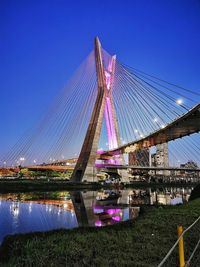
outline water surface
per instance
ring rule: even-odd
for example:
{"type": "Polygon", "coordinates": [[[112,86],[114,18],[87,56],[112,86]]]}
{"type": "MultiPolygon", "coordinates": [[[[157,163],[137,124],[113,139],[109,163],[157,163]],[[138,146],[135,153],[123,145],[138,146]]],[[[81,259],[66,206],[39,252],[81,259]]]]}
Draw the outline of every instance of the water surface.
{"type": "Polygon", "coordinates": [[[191,188],[169,188],[153,189],[150,188],[146,189],[127,189],[118,191],[118,190],[83,191],[69,192],[39,192],[12,194],[0,194],[0,244],[6,235],[18,233],[25,233],[39,231],[45,231],[62,228],[69,229],[82,226],[94,226],[99,227],[113,224],[131,219],[135,219],[139,214],[141,206],[146,205],[170,205],[181,204],[184,202],[188,201],[191,192],[191,188]]]}

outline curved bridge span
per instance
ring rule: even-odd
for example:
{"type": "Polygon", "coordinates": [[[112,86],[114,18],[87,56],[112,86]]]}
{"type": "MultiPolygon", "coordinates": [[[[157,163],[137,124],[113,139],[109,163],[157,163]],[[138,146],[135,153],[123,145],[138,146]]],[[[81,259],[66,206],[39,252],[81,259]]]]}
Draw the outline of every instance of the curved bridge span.
{"type": "Polygon", "coordinates": [[[134,151],[138,149],[151,147],[160,144],[175,140],[192,134],[197,133],[200,131],[200,104],[198,104],[191,109],[186,113],[180,117],[179,117],[167,125],[163,128],[145,137],[135,141],[123,145],[115,149],[103,152],[102,151],[101,157],[107,156],[111,156],[131,152],[129,151],[134,151]]]}

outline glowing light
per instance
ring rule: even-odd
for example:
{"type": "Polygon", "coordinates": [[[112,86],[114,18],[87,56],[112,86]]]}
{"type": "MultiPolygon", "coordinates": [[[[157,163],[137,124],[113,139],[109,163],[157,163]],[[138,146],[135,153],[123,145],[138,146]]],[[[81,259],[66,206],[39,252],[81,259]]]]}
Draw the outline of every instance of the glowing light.
{"type": "Polygon", "coordinates": [[[177,99],[176,102],[177,105],[182,105],[183,104],[183,100],[181,99],[177,99]]]}
{"type": "Polygon", "coordinates": [[[30,203],[28,209],[29,209],[29,213],[33,212],[32,211],[32,203],[30,203]]]}
{"type": "Polygon", "coordinates": [[[13,214],[15,218],[16,217],[19,215],[19,209],[17,208],[13,210],[13,214]]]}
{"type": "MultiPolygon", "coordinates": [[[[61,212],[61,208],[59,206],[58,210],[57,214],[58,213],[59,216],[61,212]]],[[[51,210],[50,209],[50,211],[51,211],[51,210]]]]}
{"type": "Polygon", "coordinates": [[[101,154],[105,151],[101,148],[100,148],[97,150],[97,154],[101,154]]]}
{"type": "Polygon", "coordinates": [[[16,217],[19,215],[19,203],[12,203],[12,206],[10,208],[15,218],[16,217]]]}
{"type": "Polygon", "coordinates": [[[162,129],[166,127],[165,126],[163,123],[161,126],[162,129]]]}
{"type": "Polygon", "coordinates": [[[112,215],[116,213],[118,213],[122,210],[118,208],[114,209],[108,209],[106,212],[107,214],[112,215]]]}
{"type": "Polygon", "coordinates": [[[93,212],[96,214],[103,213],[104,209],[103,211],[102,207],[95,206],[94,208],[93,206],[93,212]]]}
{"type": "Polygon", "coordinates": [[[142,134],[140,134],[140,137],[143,138],[145,136],[142,134]]]}
{"type": "Polygon", "coordinates": [[[138,133],[138,130],[137,129],[133,130],[136,132],[134,133],[138,133]]]}
{"type": "Polygon", "coordinates": [[[109,158],[108,163],[113,164],[115,164],[115,160],[114,159],[110,159],[109,158]]]}
{"type": "Polygon", "coordinates": [[[96,221],[95,222],[95,226],[100,227],[102,226],[102,221],[98,220],[96,221]]]}
{"type": "Polygon", "coordinates": [[[62,206],[65,208],[68,208],[68,203],[66,203],[62,206]]]}
{"type": "Polygon", "coordinates": [[[121,219],[121,217],[119,216],[114,216],[113,215],[112,220],[119,222],[121,219]]]}
{"type": "Polygon", "coordinates": [[[105,164],[99,163],[95,163],[95,167],[97,168],[101,168],[105,167],[105,164]]]}
{"type": "Polygon", "coordinates": [[[155,117],[153,121],[155,122],[158,122],[158,119],[156,118],[155,117]]]}

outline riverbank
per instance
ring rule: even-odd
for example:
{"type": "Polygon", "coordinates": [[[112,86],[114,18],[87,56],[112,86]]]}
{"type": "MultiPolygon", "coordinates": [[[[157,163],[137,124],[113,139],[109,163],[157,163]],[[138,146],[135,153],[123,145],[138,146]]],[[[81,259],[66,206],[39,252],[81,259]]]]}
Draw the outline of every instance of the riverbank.
{"type": "MultiPolygon", "coordinates": [[[[21,235],[9,236],[4,241],[0,249],[0,258],[5,261],[0,263],[1,267],[24,266],[38,266],[42,267],[49,266],[115,266],[133,266],[148,267],[157,266],[171,247],[177,238],[177,225],[183,225],[184,228],[191,224],[200,214],[200,198],[183,205],[173,206],[163,206],[158,208],[152,207],[144,208],[136,221],[130,221],[102,228],[82,228],[70,230],[60,230],[41,233],[36,233],[21,235]]],[[[199,231],[200,223],[185,236],[185,253],[187,260],[199,237],[199,231]]],[[[164,266],[178,266],[177,248],[164,266]]],[[[191,266],[200,266],[200,253],[197,251],[194,258],[194,262],[191,262],[191,266]]]]}
{"type": "Polygon", "coordinates": [[[76,190],[82,190],[86,189],[91,190],[97,190],[103,187],[102,186],[102,185],[98,183],[73,183],[66,180],[56,180],[40,179],[36,180],[24,179],[15,179],[11,180],[0,180],[0,193],[16,193],[21,192],[42,191],[58,191],[65,190],[69,191],[76,190]]]}
{"type": "MultiPolygon", "coordinates": [[[[0,193],[16,193],[20,192],[43,191],[60,191],[65,190],[69,191],[78,190],[97,190],[103,188],[109,188],[107,189],[114,187],[110,184],[103,184],[96,182],[91,183],[87,182],[79,183],[73,183],[69,181],[65,180],[58,180],[39,179],[35,180],[25,179],[7,179],[3,180],[0,180],[0,193]]],[[[150,187],[152,188],[175,187],[181,187],[183,186],[194,187],[198,184],[192,183],[155,183],[139,182],[135,182],[130,184],[126,184],[123,186],[130,188],[146,188],[150,187]]]]}

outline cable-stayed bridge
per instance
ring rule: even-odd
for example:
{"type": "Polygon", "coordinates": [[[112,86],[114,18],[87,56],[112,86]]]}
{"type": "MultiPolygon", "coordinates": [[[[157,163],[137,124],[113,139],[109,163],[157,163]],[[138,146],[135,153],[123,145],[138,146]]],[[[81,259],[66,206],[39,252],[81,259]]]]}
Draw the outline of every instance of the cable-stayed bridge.
{"type": "Polygon", "coordinates": [[[103,152],[102,151],[102,155],[109,155],[122,154],[126,152],[134,151],[138,149],[147,148],[161,144],[166,143],[170,141],[173,141],[180,138],[191,135],[191,134],[198,133],[200,128],[200,103],[192,108],[186,113],[160,129],[150,134],[149,135],[129,143],[121,145],[120,147],[110,150],[103,152]]]}
{"type": "Polygon", "coordinates": [[[4,166],[12,166],[21,165],[34,167],[51,165],[64,159],[76,157],[77,161],[73,169],[72,181],[92,180],[99,166],[119,166],[127,164],[124,154],[132,154],[134,159],[132,165],[138,167],[148,165],[167,169],[179,163],[184,163],[190,160],[200,163],[200,140],[199,136],[200,124],[200,93],[189,90],[128,66],[118,61],[116,55],[112,56],[102,48],[98,38],[95,38],[95,48],[75,72],[42,119],[39,124],[28,130],[6,155],[2,156],[1,161],[4,166]],[[153,163],[148,159],[155,153],[153,163]],[[151,151],[152,146],[155,151],[151,151]]]}

